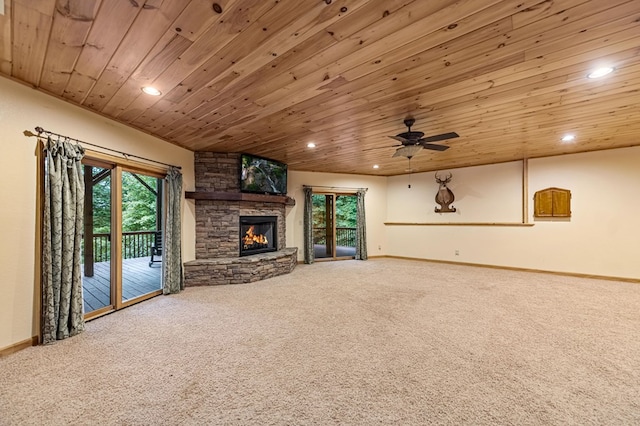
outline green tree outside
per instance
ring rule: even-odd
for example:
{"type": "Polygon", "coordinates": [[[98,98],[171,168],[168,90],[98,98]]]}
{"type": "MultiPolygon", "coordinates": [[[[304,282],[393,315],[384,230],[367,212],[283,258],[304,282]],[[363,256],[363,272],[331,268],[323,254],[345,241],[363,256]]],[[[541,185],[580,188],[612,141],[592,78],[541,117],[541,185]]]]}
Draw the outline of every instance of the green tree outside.
{"type": "MultiPolygon", "coordinates": [[[[146,187],[131,173],[125,171],[122,178],[122,218],[123,232],[146,231],[156,230],[156,195],[146,187]]],[[[157,192],[157,179],[153,177],[142,175],[136,175],[142,180],[151,188],[157,192]]]]}
{"type": "Polygon", "coordinates": [[[111,225],[111,188],[110,190],[111,180],[109,176],[93,186],[93,217],[94,227],[93,231],[95,234],[110,233],[111,225]]]}
{"type": "Polygon", "coordinates": [[[355,228],[357,224],[357,218],[356,214],[357,204],[357,196],[336,196],[336,227],[355,228]]]}
{"type": "MultiPolygon", "coordinates": [[[[122,216],[123,232],[148,231],[156,230],[156,195],[135,178],[132,173],[124,172],[122,178],[122,216]]],[[[107,177],[93,186],[93,208],[94,234],[109,233],[111,228],[111,178],[107,177]]],[[[151,188],[157,192],[157,178],[143,175],[137,175],[151,188]]]]}

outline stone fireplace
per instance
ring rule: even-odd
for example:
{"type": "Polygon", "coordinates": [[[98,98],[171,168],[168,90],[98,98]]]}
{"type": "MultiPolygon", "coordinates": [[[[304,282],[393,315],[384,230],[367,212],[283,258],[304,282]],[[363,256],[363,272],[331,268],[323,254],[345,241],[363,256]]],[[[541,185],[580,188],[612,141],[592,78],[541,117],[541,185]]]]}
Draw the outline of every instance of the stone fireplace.
{"type": "Polygon", "coordinates": [[[241,193],[239,187],[240,154],[229,153],[195,152],[196,191],[186,193],[186,198],[195,200],[196,228],[196,260],[184,263],[185,286],[229,284],[252,282],[291,272],[297,263],[297,248],[285,248],[286,239],[285,221],[286,207],[296,202],[287,196],[241,193]],[[246,250],[243,242],[249,243],[249,237],[251,241],[246,250]]]}

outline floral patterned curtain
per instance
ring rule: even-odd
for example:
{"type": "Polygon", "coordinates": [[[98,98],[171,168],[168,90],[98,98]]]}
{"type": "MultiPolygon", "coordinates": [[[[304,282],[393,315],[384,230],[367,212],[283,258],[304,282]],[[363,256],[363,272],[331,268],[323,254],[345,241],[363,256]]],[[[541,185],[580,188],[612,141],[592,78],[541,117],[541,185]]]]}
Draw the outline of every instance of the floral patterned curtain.
{"type": "Polygon", "coordinates": [[[81,268],[81,247],[84,216],[84,185],[81,162],[85,152],[81,146],[67,141],[53,140],[49,137],[45,152],[45,190],[43,228],[42,296],[43,308],[42,329],[43,343],[51,343],[78,334],[84,330],[84,321],[81,268]]]}
{"type": "Polygon", "coordinates": [[[167,174],[165,179],[167,202],[166,223],[164,237],[162,270],[163,282],[163,293],[168,294],[179,293],[184,287],[184,280],[181,249],[181,209],[182,187],[182,175],[177,168],[171,168],[167,174]]]}
{"type": "Polygon", "coordinates": [[[314,263],[314,253],[313,230],[313,213],[312,198],[313,192],[311,187],[304,187],[304,215],[303,224],[304,246],[304,263],[309,264],[314,263]]]}
{"type": "Polygon", "coordinates": [[[357,219],[356,232],[356,253],[355,258],[359,260],[367,260],[368,258],[367,252],[366,231],[365,204],[364,198],[366,193],[366,189],[358,189],[357,194],[356,215],[357,219]]]}

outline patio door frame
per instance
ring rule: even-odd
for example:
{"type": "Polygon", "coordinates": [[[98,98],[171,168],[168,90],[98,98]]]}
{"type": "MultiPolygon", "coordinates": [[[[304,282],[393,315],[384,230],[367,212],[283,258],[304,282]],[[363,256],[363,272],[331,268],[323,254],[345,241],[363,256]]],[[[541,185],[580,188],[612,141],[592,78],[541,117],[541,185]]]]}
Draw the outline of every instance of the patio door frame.
{"type": "Polygon", "coordinates": [[[355,197],[357,195],[355,193],[343,192],[313,191],[311,196],[315,195],[332,196],[333,200],[332,205],[332,238],[333,256],[330,257],[314,258],[315,261],[320,262],[324,261],[345,260],[350,260],[354,259],[354,256],[345,256],[337,257],[337,237],[336,214],[336,202],[338,196],[351,196],[355,197]]]}
{"type": "MultiPolygon", "coordinates": [[[[123,270],[122,247],[122,172],[138,173],[161,179],[165,179],[167,170],[159,167],[150,166],[146,164],[119,158],[106,154],[94,151],[86,150],[82,164],[91,165],[111,170],[111,239],[110,244],[111,256],[110,287],[111,304],[85,314],[85,320],[91,320],[111,312],[119,310],[129,306],[162,294],[162,289],[136,297],[126,301],[122,302],[122,274],[123,270]]],[[[157,195],[165,198],[166,189],[163,184],[162,194],[157,195]]],[[[166,222],[165,211],[161,212],[163,222],[166,222]]]]}

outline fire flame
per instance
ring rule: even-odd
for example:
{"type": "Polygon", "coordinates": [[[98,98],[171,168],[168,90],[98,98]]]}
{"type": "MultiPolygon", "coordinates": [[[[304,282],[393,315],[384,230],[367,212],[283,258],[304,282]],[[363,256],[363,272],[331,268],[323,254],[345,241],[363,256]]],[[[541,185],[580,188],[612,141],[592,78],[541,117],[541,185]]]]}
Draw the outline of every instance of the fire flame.
{"type": "Polygon", "coordinates": [[[266,236],[261,234],[257,235],[254,234],[255,226],[250,226],[246,233],[246,234],[243,238],[243,243],[246,248],[252,245],[257,244],[268,244],[268,240],[267,240],[266,236]]]}

